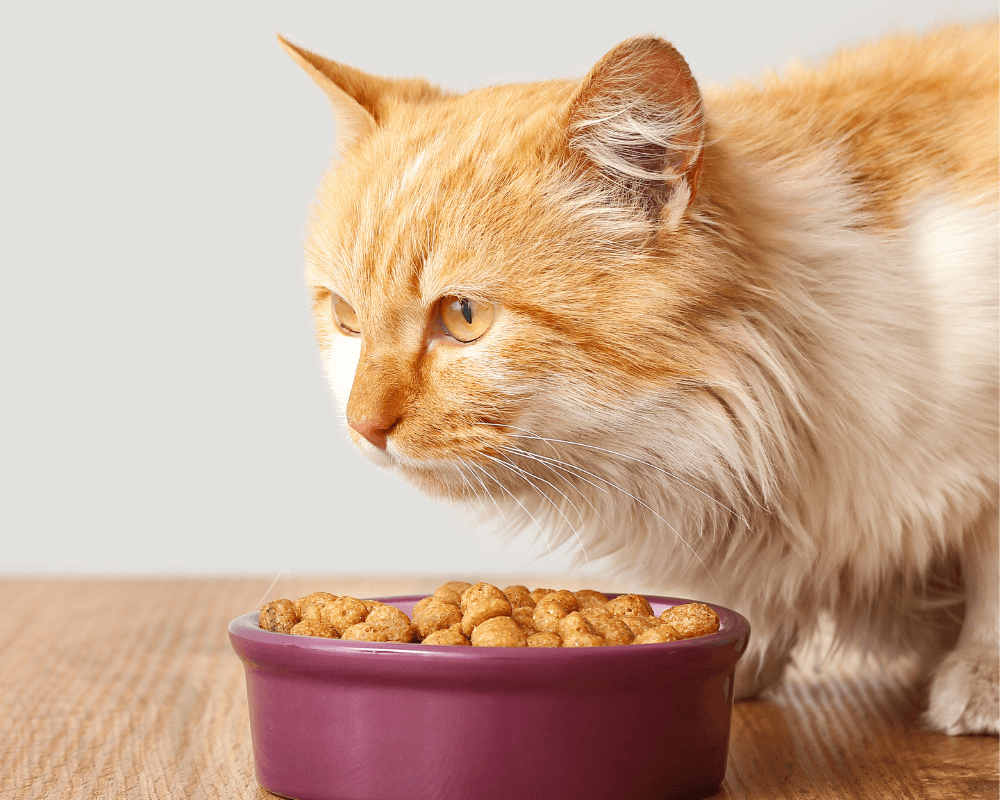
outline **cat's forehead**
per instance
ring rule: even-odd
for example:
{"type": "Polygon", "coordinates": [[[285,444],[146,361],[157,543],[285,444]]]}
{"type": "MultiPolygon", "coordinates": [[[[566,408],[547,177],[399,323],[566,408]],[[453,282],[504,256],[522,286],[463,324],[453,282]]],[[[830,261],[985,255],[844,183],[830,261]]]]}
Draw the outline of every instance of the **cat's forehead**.
{"type": "Polygon", "coordinates": [[[368,141],[344,157],[332,170],[321,189],[311,230],[310,248],[314,262],[334,288],[362,299],[376,290],[383,299],[390,294],[409,301],[426,300],[454,291],[475,292],[477,286],[504,277],[489,257],[509,244],[513,219],[522,219],[546,192],[560,131],[559,120],[569,93],[561,84],[542,91],[538,86],[498,87],[425,105],[397,109],[368,141]]]}

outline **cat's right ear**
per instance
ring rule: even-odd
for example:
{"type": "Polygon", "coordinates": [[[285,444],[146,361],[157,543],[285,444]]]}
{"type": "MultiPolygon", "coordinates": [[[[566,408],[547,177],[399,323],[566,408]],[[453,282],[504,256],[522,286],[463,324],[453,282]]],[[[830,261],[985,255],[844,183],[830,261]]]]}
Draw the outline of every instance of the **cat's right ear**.
{"type": "Polygon", "coordinates": [[[668,230],[676,228],[697,192],[704,141],[704,115],[700,92],[684,58],[668,43],[655,37],[640,37],[625,41],[605,55],[587,76],[570,107],[567,130],[569,149],[583,156],[607,185],[624,194],[626,201],[639,202],[668,230]]]}
{"type": "Polygon", "coordinates": [[[341,150],[370,136],[382,122],[394,102],[419,102],[441,96],[440,91],[423,80],[382,78],[330,60],[295,45],[278,35],[279,44],[306,72],[327,96],[331,102],[337,123],[337,143],[341,150]]]}

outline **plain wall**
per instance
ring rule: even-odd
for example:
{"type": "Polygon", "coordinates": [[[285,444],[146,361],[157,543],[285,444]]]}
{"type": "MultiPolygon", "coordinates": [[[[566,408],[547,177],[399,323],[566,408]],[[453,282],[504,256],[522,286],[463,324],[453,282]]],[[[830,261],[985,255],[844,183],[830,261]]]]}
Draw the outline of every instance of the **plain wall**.
{"type": "Polygon", "coordinates": [[[549,553],[536,535],[526,534],[504,549],[489,529],[449,506],[425,497],[355,453],[327,392],[308,317],[301,247],[308,204],[332,150],[333,126],[325,98],[277,46],[276,32],[324,55],[380,74],[419,75],[457,91],[495,82],[581,76],[614,44],[632,35],[654,33],[674,42],[703,84],[757,77],[796,58],[810,60],[887,33],[996,15],[996,0],[955,2],[723,3],[618,2],[589,7],[578,3],[223,3],[182,1],[173,3],[23,3],[4,12],[5,43],[0,52],[3,117],[0,139],[2,409],[0,436],[0,572],[8,573],[451,573],[459,575],[564,571],[575,553],[549,553]]]}

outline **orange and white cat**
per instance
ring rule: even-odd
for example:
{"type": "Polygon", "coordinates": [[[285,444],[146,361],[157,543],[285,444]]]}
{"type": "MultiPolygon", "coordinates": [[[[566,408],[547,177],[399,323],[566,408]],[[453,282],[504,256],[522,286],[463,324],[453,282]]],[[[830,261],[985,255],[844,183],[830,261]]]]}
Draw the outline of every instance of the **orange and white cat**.
{"type": "Polygon", "coordinates": [[[680,53],[661,39],[636,37],[609,51],[583,80],[491,87],[456,96],[421,81],[378,78],[281,42],[333,102],[340,154],[319,189],[306,248],[316,330],[324,365],[358,448],[439,497],[494,503],[508,521],[540,525],[549,537],[576,537],[591,556],[613,553],[622,573],[662,589],[727,604],[749,616],[755,632],[739,676],[739,695],[754,694],[780,678],[792,648],[827,613],[842,637],[878,649],[917,652],[931,680],[928,724],[947,733],[998,732],[998,270],[998,27],[992,24],[888,41],[837,56],[822,68],[702,94],[680,53]]]}

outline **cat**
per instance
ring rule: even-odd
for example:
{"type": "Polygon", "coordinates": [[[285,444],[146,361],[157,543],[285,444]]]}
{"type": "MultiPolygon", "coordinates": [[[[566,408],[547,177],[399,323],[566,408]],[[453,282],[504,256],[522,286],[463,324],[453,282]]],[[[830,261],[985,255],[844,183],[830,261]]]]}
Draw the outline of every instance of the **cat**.
{"type": "Polygon", "coordinates": [[[306,274],[322,361],[355,443],[366,456],[440,498],[493,505],[509,524],[538,525],[552,542],[575,538],[590,556],[611,556],[624,575],[738,609],[755,630],[737,678],[737,697],[755,695],[780,679],[794,646],[830,614],[839,638],[879,652],[916,654],[930,683],[926,724],[947,734],[998,733],[998,457],[998,26],[991,23],[890,39],[837,55],[818,70],[798,66],[760,83],[701,91],[681,53],[657,37],[630,38],[604,55],[584,79],[498,86],[453,95],[418,79],[379,78],[279,41],[328,96],[336,116],[338,157],[319,187],[306,245],[306,274]]]}

